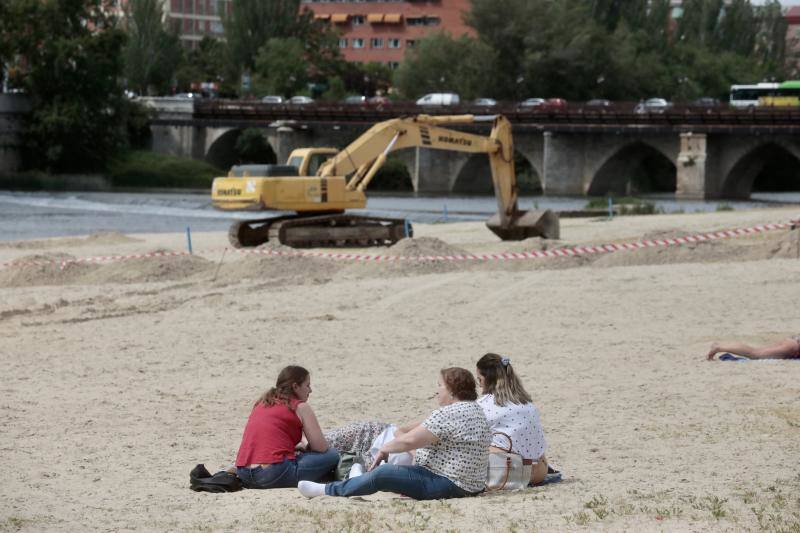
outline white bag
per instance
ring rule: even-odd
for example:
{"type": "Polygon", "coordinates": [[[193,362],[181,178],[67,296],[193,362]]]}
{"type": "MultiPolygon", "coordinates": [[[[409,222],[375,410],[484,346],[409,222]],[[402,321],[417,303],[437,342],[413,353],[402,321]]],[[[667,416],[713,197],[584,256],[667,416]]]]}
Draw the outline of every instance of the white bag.
{"type": "MultiPolygon", "coordinates": [[[[394,433],[396,429],[396,425],[388,425],[386,429],[375,438],[371,445],[369,452],[373,458],[377,455],[381,447],[386,443],[394,439],[394,433]]],[[[413,456],[407,452],[389,454],[387,464],[400,465],[413,465],[413,456]]]]}
{"type": "Polygon", "coordinates": [[[489,463],[487,475],[486,491],[510,490],[521,490],[526,488],[530,482],[534,462],[529,459],[525,459],[521,455],[511,451],[513,446],[512,440],[509,435],[496,431],[493,435],[497,434],[505,436],[509,442],[508,450],[501,452],[490,452],[489,457],[489,463]]]}

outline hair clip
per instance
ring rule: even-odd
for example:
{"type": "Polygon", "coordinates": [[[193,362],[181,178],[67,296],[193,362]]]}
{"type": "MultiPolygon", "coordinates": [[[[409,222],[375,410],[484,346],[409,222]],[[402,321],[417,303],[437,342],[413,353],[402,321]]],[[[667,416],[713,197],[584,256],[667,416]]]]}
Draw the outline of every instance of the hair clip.
{"type": "Polygon", "coordinates": [[[502,357],[501,360],[502,365],[505,367],[507,367],[510,363],[510,359],[506,357],[502,357]]]}

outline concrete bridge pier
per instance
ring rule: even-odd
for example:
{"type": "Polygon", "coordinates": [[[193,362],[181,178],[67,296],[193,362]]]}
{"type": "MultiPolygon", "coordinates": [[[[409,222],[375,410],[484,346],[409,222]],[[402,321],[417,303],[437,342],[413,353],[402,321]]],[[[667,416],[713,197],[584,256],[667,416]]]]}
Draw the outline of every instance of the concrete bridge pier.
{"type": "Polygon", "coordinates": [[[415,191],[425,193],[449,193],[459,176],[461,170],[472,154],[430,149],[415,147],[416,159],[414,169],[411,173],[415,191]]]}
{"type": "Polygon", "coordinates": [[[24,95],[0,93],[0,174],[17,172],[21,167],[22,162],[20,153],[22,144],[20,136],[25,118],[31,110],[30,103],[24,95]]]}
{"type": "Polygon", "coordinates": [[[676,186],[675,197],[681,199],[703,199],[707,196],[706,175],[707,152],[706,154],[707,138],[706,134],[680,133],[680,151],[677,159],[676,172],[676,186]]]}

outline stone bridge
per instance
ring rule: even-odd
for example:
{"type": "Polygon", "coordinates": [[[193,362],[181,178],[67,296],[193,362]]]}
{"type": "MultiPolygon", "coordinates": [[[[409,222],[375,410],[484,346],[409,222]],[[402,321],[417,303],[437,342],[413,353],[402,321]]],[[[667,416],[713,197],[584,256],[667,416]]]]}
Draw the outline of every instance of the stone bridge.
{"type": "MultiPolygon", "coordinates": [[[[512,121],[517,162],[534,176],[543,192],[550,195],[583,195],[628,194],[643,191],[674,192],[678,198],[748,198],[755,186],[762,190],[800,190],[800,112],[790,109],[741,110],[696,108],[673,108],[664,113],[635,114],[630,107],[521,110],[517,108],[422,108],[412,105],[395,105],[385,108],[335,105],[279,106],[233,101],[194,102],[190,100],[154,99],[147,102],[158,111],[151,125],[153,150],[205,160],[223,169],[236,163],[235,143],[244,128],[261,129],[271,150],[270,161],[284,161],[293,148],[305,146],[344,147],[374,123],[398,116],[419,114],[503,113],[512,121]]],[[[491,192],[492,188],[487,156],[417,148],[399,151],[395,154],[408,170],[413,190],[424,193],[491,192]]],[[[488,134],[488,126],[464,128],[488,134]]]]}
{"type": "Polygon", "coordinates": [[[20,94],[14,94],[0,93],[0,174],[12,174],[18,171],[21,165],[20,151],[22,142],[20,136],[25,118],[31,109],[30,103],[26,97],[20,94]]]}

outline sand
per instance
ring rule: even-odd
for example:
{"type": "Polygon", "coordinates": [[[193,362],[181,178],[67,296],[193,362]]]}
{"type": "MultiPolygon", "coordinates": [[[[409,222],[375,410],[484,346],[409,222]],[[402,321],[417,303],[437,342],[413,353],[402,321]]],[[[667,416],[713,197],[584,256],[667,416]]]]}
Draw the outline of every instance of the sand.
{"type": "MultiPolygon", "coordinates": [[[[181,234],[139,235],[100,234],[87,237],[0,243],[0,262],[41,263],[0,269],[0,465],[6,474],[0,489],[0,530],[348,531],[757,530],[800,529],[800,362],[721,363],[704,361],[710,342],[729,337],[756,344],[800,333],[796,310],[800,291],[800,231],[777,231],[722,241],[582,257],[482,263],[404,262],[374,263],[225,252],[224,233],[194,234],[195,255],[103,262],[73,260],[99,256],[186,251],[181,234]],[[368,418],[404,422],[430,413],[438,368],[455,365],[470,368],[488,350],[509,356],[542,413],[550,461],[564,473],[563,483],[523,491],[440,502],[417,502],[385,494],[356,499],[304,499],[293,489],[215,495],[188,490],[188,472],[199,462],[214,471],[234,457],[251,404],[287,363],[301,363],[312,371],[312,404],[324,428],[368,418]]],[[[563,221],[561,246],[623,242],[797,219],[798,209],[762,210],[563,221]]],[[[368,254],[433,255],[535,250],[554,246],[543,240],[502,243],[480,223],[415,225],[416,239],[391,247],[349,251],[368,254]]]]}

